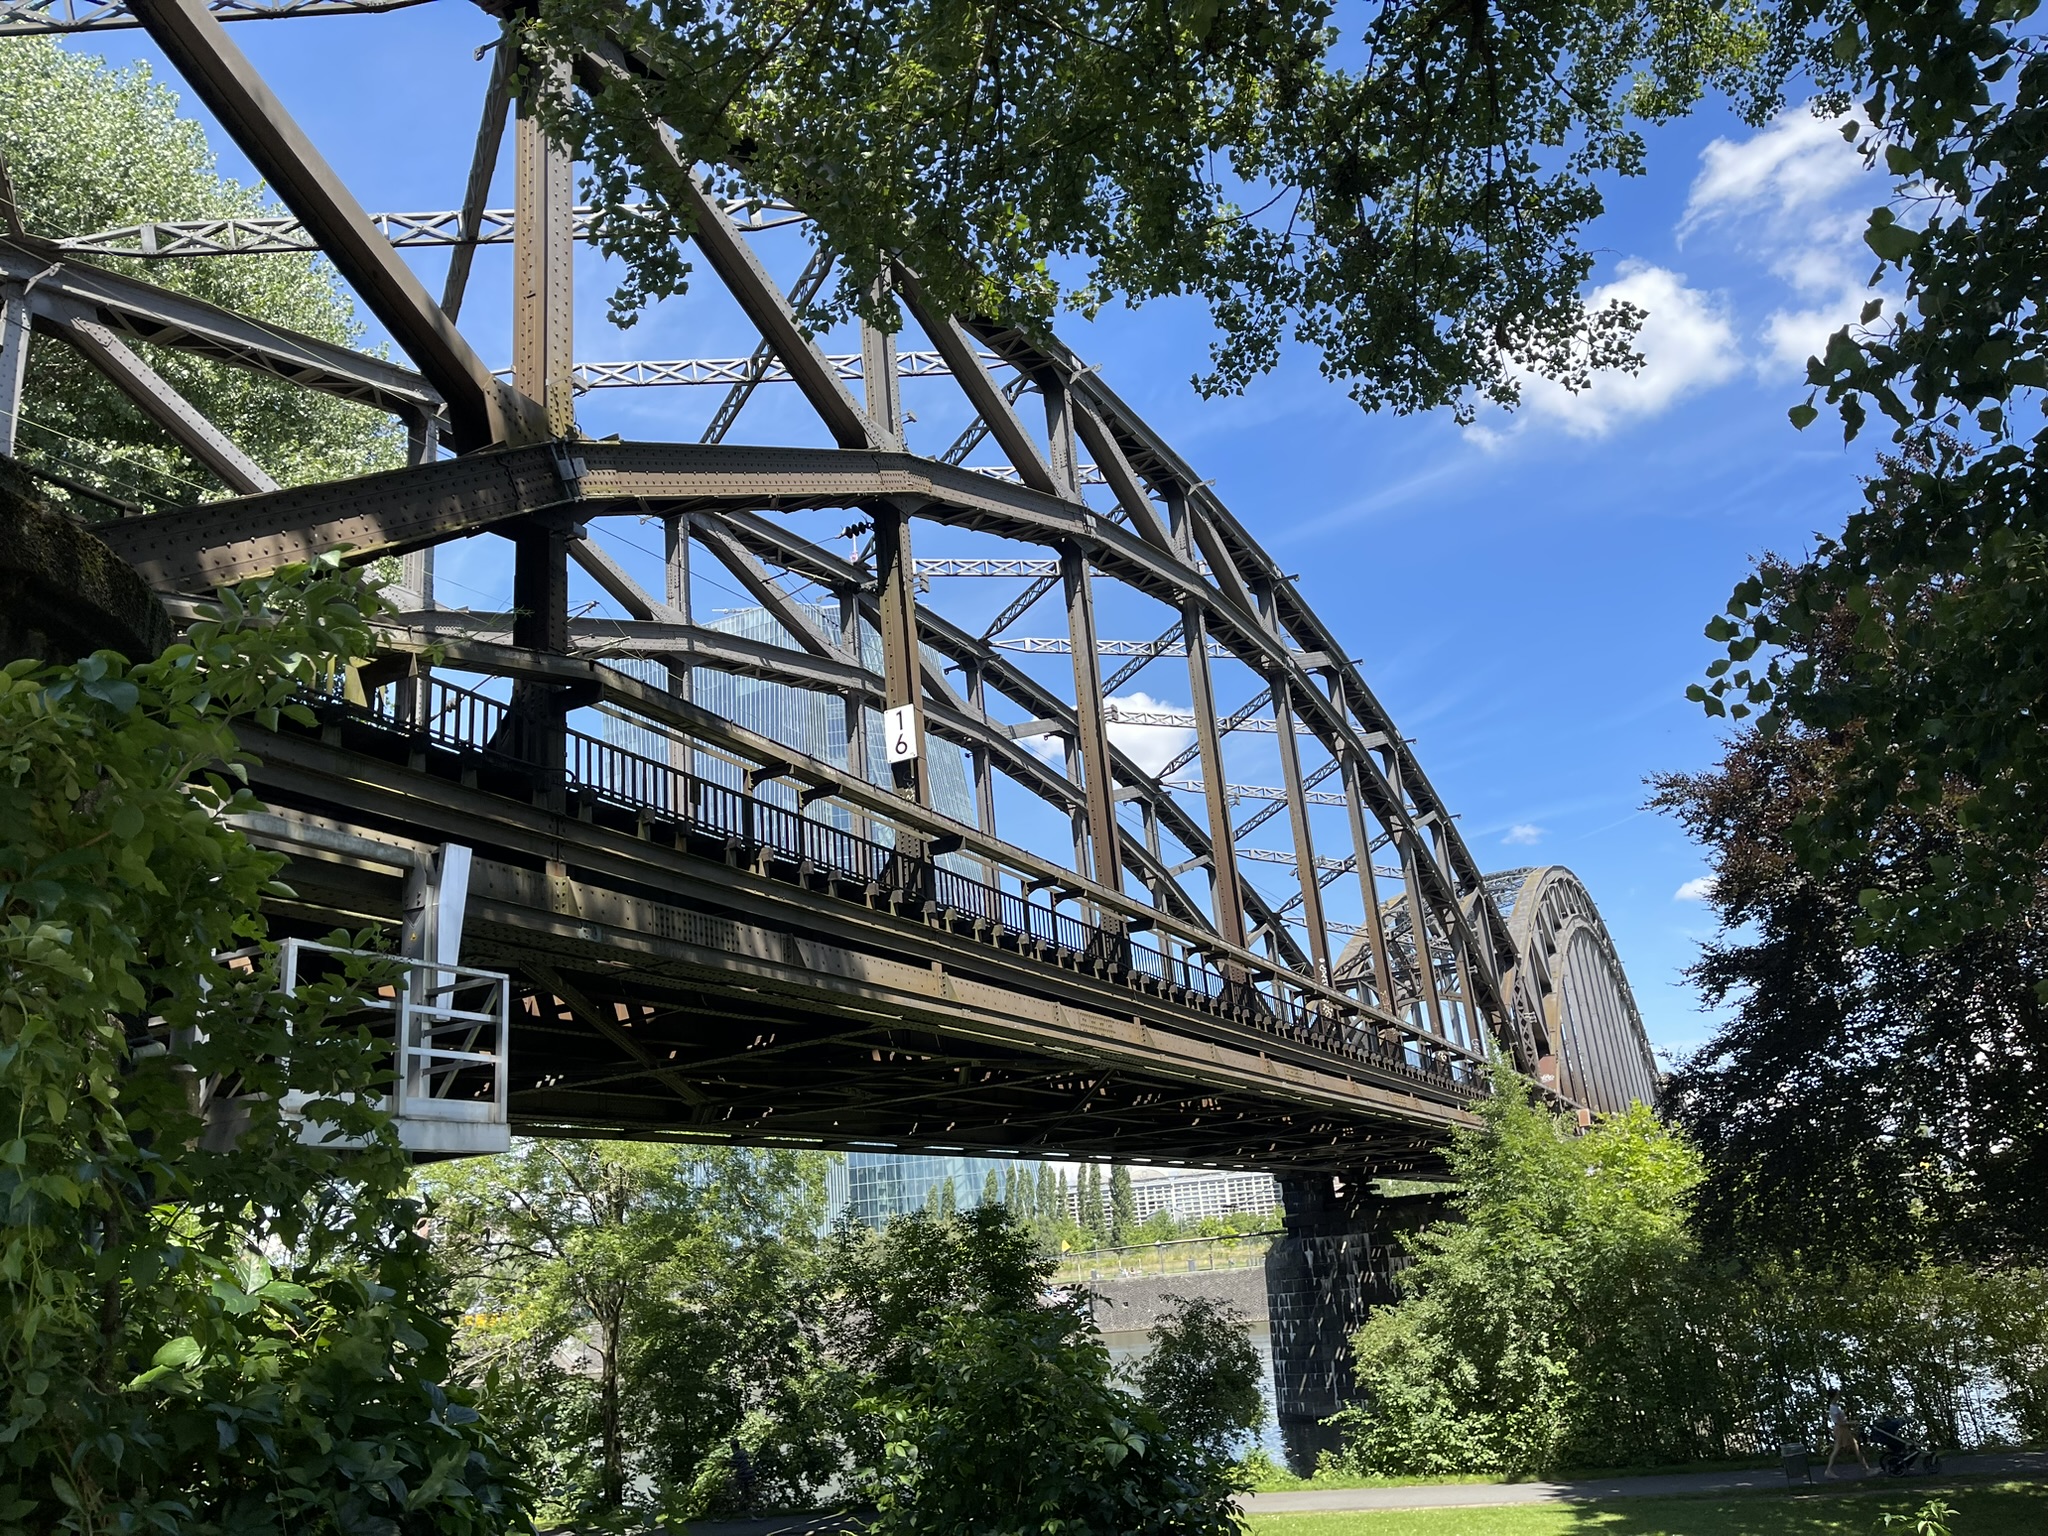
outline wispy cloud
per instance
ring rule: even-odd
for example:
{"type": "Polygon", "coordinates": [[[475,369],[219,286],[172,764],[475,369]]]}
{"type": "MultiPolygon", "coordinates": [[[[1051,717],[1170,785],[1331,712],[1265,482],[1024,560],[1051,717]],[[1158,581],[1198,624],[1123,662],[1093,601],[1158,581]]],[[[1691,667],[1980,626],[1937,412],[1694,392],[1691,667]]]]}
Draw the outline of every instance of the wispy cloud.
{"type": "Polygon", "coordinates": [[[1853,321],[1871,293],[1866,280],[1872,262],[1861,238],[1868,209],[1884,194],[1841,129],[1846,119],[1816,117],[1808,107],[1789,108],[1763,129],[1743,140],[1717,139],[1706,147],[1678,232],[1681,239],[1711,224],[1724,223],[1734,230],[1737,243],[1760,258],[1791,291],[1791,301],[1773,310],[1762,323],[1757,368],[1772,378],[1803,369],[1807,358],[1821,351],[1829,334],[1853,321]]]}
{"type": "Polygon", "coordinates": [[[1709,874],[1689,879],[1679,886],[1674,893],[1673,900],[1683,902],[1704,902],[1712,898],[1716,884],[1716,876],[1709,874]]]}
{"type": "Polygon", "coordinates": [[[1505,846],[1532,846],[1540,842],[1545,834],[1546,829],[1538,825],[1530,823],[1518,823],[1511,826],[1501,840],[1505,846]]]}

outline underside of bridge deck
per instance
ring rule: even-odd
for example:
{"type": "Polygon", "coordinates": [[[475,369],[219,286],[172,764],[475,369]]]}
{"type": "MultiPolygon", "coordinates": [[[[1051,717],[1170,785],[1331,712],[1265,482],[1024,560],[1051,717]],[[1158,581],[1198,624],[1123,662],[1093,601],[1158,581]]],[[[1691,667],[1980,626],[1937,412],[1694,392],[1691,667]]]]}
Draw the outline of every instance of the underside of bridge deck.
{"type": "Polygon", "coordinates": [[[944,914],[740,850],[708,848],[583,804],[552,811],[343,744],[328,736],[251,734],[256,786],[271,810],[249,823],[252,836],[291,857],[273,921],[304,936],[400,924],[407,872],[446,840],[473,848],[463,959],[515,977],[510,1105],[514,1127],[533,1134],[589,1134],[857,1149],[938,1150],[1413,1175],[1434,1172],[1450,1126],[1469,1122],[1470,1089],[1390,1054],[1346,1056],[1256,1013],[1204,1005],[1134,969],[1003,937],[944,914]]]}
{"type": "MultiPolygon", "coordinates": [[[[65,346],[141,405],[208,494],[98,525],[103,539],[185,617],[216,587],[326,553],[400,568],[377,651],[316,706],[318,726],[250,736],[267,811],[250,829],[291,859],[276,930],[303,936],[381,926],[407,946],[420,869],[465,869],[459,951],[407,956],[427,979],[459,961],[513,978],[511,1020],[487,1098],[527,1131],[1200,1162],[1306,1171],[1427,1173],[1503,1057],[1558,1108],[1592,1114],[1655,1094],[1655,1067],[1605,927],[1568,871],[1489,876],[1351,656],[1366,637],[1332,630],[1196,471],[1044,323],[935,310],[900,266],[879,281],[902,332],[849,318],[859,351],[830,354],[801,321],[839,256],[785,189],[744,186],[747,167],[701,165],[663,122],[645,125],[660,196],[628,211],[670,225],[760,342],[748,358],[579,363],[572,348],[575,248],[611,210],[574,209],[569,155],[521,105],[513,208],[486,207],[514,90],[598,91],[630,69],[623,22],[556,69],[503,7],[478,18],[498,51],[485,92],[462,209],[368,215],[230,39],[224,21],[402,8],[410,0],[0,0],[3,35],[138,24],[286,206],[262,218],[0,236],[0,425],[15,423],[41,347],[65,346]],[[312,485],[256,461],[156,373],[136,347],[179,352],[381,412],[409,467],[312,485]],[[406,358],[373,357],[181,294],[176,264],[321,251],[406,358]],[[624,442],[585,431],[593,388],[722,386],[726,392],[688,442],[624,442]],[[495,370],[455,323],[480,248],[510,243],[516,274],[510,370],[495,370]],[[490,609],[457,611],[435,601],[434,553],[480,534],[466,551],[498,550],[490,609]],[[749,403],[778,389],[802,397],[803,420],[767,412],[768,443],[748,443],[749,403]],[[452,253],[438,304],[407,253],[438,244],[452,253]],[[945,430],[952,442],[918,440],[906,380],[945,430]],[[738,591],[752,607],[705,615],[700,599],[738,591]],[[1059,632],[1014,636],[1028,614],[1059,632]]],[[[1372,572],[1346,621],[1370,625],[1372,572]]]]}

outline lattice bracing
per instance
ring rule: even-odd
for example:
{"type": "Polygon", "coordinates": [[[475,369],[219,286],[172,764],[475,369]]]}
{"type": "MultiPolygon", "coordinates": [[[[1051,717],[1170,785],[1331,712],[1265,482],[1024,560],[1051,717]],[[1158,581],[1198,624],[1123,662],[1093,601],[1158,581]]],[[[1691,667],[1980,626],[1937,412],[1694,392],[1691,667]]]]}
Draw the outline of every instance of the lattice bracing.
{"type": "MultiPolygon", "coordinates": [[[[857,351],[804,329],[830,264],[817,250],[787,288],[775,280],[802,212],[768,198],[724,199],[660,136],[697,273],[761,338],[750,354],[651,361],[576,361],[575,252],[601,214],[572,206],[573,169],[527,118],[505,128],[506,67],[494,73],[476,145],[447,146],[451,180],[472,165],[464,210],[365,216],[249,71],[217,20],[292,9],[138,0],[121,9],[67,1],[6,11],[15,27],[142,24],[290,212],[274,219],[151,224],[0,251],[7,308],[152,398],[152,417],[232,495],[107,525],[102,536],[182,612],[211,587],[330,550],[400,563],[401,595],[352,691],[317,701],[321,727],[252,740],[294,893],[276,919],[311,933],[397,920],[405,871],[445,842],[473,848],[474,960],[515,977],[508,1112],[515,1127],[802,1145],[969,1147],[1007,1154],[1188,1155],[1261,1167],[1427,1172],[1503,1050],[1564,1105],[1594,1110],[1656,1089],[1624,978],[1582,888],[1556,870],[1525,890],[1482,872],[1417,760],[1328,626],[1193,467],[1059,340],[927,309],[911,273],[892,275],[903,331],[859,327],[857,351]],[[126,351],[125,335],[349,397],[406,422],[415,462],[383,476],[283,488],[126,351]],[[319,250],[406,355],[402,365],[291,337],[92,265],[95,256],[177,257],[319,250]],[[455,322],[471,251],[508,244],[517,280],[510,368],[482,358],[455,322]],[[625,391],[700,385],[727,393],[673,441],[622,441],[583,429],[625,391]],[[499,534],[510,597],[476,612],[435,601],[434,549],[499,534]],[[484,209],[501,132],[519,136],[515,207],[484,209]],[[456,252],[438,305],[406,262],[427,246],[456,252]],[[1026,613],[1062,617],[1065,635],[1007,637],[1026,613]],[[1155,639],[1104,640],[1110,622],[1155,639]]],[[[564,88],[597,90],[624,64],[593,52],[564,88]]]]}

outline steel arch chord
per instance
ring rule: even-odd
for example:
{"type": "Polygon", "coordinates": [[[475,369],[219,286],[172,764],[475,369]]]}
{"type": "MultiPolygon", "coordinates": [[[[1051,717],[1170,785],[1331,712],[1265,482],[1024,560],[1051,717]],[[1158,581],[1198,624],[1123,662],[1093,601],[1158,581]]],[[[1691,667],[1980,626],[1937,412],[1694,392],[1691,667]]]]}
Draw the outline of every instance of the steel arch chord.
{"type": "MultiPolygon", "coordinates": [[[[1488,877],[1344,646],[1193,467],[1059,341],[931,310],[908,272],[893,280],[926,347],[867,330],[859,353],[827,353],[798,320],[828,270],[819,252],[788,291],[770,275],[768,232],[804,216],[770,197],[714,200],[665,125],[649,123],[645,148],[683,170],[701,261],[761,336],[749,357],[574,363],[569,272],[598,212],[570,207],[562,153],[522,126],[518,205],[487,211],[480,180],[457,212],[366,215],[260,84],[221,21],[392,6],[343,0],[14,0],[0,31],[146,24],[288,205],[277,217],[141,225],[58,241],[0,241],[0,281],[35,279],[35,326],[100,339],[96,367],[122,365],[118,332],[346,396],[403,418],[430,445],[404,470],[280,489],[182,401],[156,400],[156,414],[243,493],[103,526],[101,537],[186,614],[214,587],[335,549],[362,563],[493,532],[511,545],[513,609],[469,613],[412,593],[349,693],[315,699],[318,729],[252,733],[269,837],[293,859],[286,926],[392,921],[394,878],[444,842],[473,848],[474,960],[520,977],[510,1114],[527,1128],[801,1145],[932,1146],[1127,1157],[1173,1148],[1237,1166],[1428,1173],[1503,1053],[1561,1107],[1601,1113],[1656,1094],[1655,1066],[1611,942],[1581,884],[1559,868],[1488,877]],[[94,257],[220,256],[323,250],[409,354],[407,367],[293,336],[92,265],[94,257]],[[513,244],[522,278],[510,383],[479,361],[454,321],[461,283],[437,307],[398,252],[513,244]],[[701,442],[593,441],[573,425],[585,391],[702,384],[729,391],[701,442]],[[758,384],[794,384],[832,447],[733,442],[758,384]],[[917,451],[898,381],[954,392],[973,420],[942,453],[917,451]],[[614,519],[662,523],[665,578],[645,589],[602,542],[614,519]],[[690,560],[707,558],[753,605],[707,619],[691,611],[690,560]],[[1138,640],[1103,640],[1096,610],[1111,598],[1163,610],[1138,640]],[[1232,781],[1226,758],[1255,735],[1279,756],[1278,786],[1232,781]],[[955,577],[1015,583],[994,623],[948,616],[976,587],[955,577]],[[1145,669],[1165,667],[1188,709],[1117,698],[1145,669]],[[595,581],[613,612],[570,611],[571,567],[595,581]],[[1025,612],[1066,614],[1064,636],[1006,637],[1025,612]],[[1035,805],[1023,842],[996,825],[1014,793],[1035,805]],[[856,548],[810,536],[818,514],[856,548]]],[[[628,64],[616,51],[579,60],[573,82],[588,90],[628,64]]]]}

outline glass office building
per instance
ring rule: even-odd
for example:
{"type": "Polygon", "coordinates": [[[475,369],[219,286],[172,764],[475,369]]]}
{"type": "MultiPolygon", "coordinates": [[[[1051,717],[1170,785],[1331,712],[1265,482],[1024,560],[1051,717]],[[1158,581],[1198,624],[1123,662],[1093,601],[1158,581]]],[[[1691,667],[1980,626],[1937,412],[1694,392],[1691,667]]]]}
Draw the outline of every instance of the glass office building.
{"type": "Polygon", "coordinates": [[[882,1226],[893,1217],[927,1208],[950,1179],[953,1187],[953,1205],[960,1210],[980,1205],[990,1172],[995,1172],[999,1190],[1009,1169],[1035,1177],[1038,1164],[952,1155],[852,1152],[833,1165],[827,1175],[827,1224],[835,1224],[846,1214],[869,1226],[882,1226]]]}

